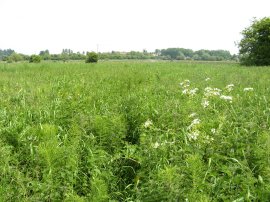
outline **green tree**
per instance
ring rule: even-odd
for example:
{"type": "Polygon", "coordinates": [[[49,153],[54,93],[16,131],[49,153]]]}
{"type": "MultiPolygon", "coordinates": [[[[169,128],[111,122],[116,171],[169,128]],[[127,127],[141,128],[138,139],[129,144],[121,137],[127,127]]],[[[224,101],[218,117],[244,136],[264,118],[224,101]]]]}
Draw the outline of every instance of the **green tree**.
{"type": "Polygon", "coordinates": [[[31,55],[29,59],[29,62],[32,63],[40,63],[41,61],[41,56],[37,55],[31,55]]]}
{"type": "Polygon", "coordinates": [[[270,19],[269,17],[267,18],[263,18],[259,20],[255,19],[254,19],[249,27],[245,28],[242,32],[243,37],[239,44],[238,43],[239,48],[240,62],[245,65],[270,65],[270,19]]]}
{"type": "Polygon", "coordinates": [[[181,52],[179,52],[179,55],[175,58],[178,60],[185,60],[185,55],[181,52]]]}
{"type": "Polygon", "coordinates": [[[86,61],[84,62],[89,63],[94,63],[98,62],[98,54],[94,52],[87,52],[86,61]]]}
{"type": "Polygon", "coordinates": [[[3,61],[7,60],[7,57],[11,55],[11,54],[15,52],[15,51],[10,49],[2,50],[0,48],[0,60],[5,60],[3,61]]]}
{"type": "Polygon", "coordinates": [[[39,56],[41,56],[43,60],[50,60],[51,58],[51,54],[50,56],[49,50],[44,50],[46,51],[40,51],[39,56]]]}
{"type": "Polygon", "coordinates": [[[20,54],[13,52],[7,59],[8,62],[15,62],[22,61],[23,60],[23,56],[20,54]]]}
{"type": "Polygon", "coordinates": [[[180,54],[179,48],[167,48],[169,49],[165,49],[161,50],[161,55],[164,56],[169,56],[169,58],[173,59],[177,59],[177,57],[181,55],[180,54]]]}

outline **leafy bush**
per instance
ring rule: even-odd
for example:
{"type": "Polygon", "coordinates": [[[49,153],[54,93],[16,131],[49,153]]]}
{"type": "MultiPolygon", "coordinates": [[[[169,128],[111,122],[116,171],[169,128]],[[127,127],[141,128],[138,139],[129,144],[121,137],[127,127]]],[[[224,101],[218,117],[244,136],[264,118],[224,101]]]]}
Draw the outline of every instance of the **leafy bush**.
{"type": "Polygon", "coordinates": [[[29,59],[29,62],[32,63],[40,63],[41,61],[41,57],[38,55],[31,55],[29,59]]]}
{"type": "Polygon", "coordinates": [[[89,63],[97,63],[98,61],[98,54],[94,52],[88,52],[87,54],[86,61],[84,62],[89,63]]]}
{"type": "Polygon", "coordinates": [[[12,53],[9,57],[8,55],[7,62],[9,63],[22,61],[23,59],[22,55],[14,52],[15,53],[12,53]]]}
{"type": "Polygon", "coordinates": [[[245,65],[270,65],[270,18],[264,18],[260,20],[256,20],[256,19],[252,22],[251,26],[243,30],[242,34],[244,38],[240,41],[239,45],[240,51],[239,49],[241,63],[245,65]]]}

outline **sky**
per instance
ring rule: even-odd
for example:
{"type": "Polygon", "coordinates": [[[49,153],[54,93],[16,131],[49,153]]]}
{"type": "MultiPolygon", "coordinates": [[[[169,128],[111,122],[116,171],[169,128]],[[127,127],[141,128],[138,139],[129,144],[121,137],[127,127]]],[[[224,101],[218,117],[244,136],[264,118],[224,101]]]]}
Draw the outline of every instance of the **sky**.
{"type": "Polygon", "coordinates": [[[213,50],[223,49],[228,50],[233,54],[238,53],[238,49],[235,43],[241,40],[241,31],[245,28],[249,26],[254,17],[259,18],[270,16],[270,0],[235,0],[22,0],[0,0],[0,49],[5,49],[9,48],[13,49],[17,52],[27,54],[38,54],[39,51],[48,49],[52,53],[59,53],[65,48],[71,49],[75,52],[90,51],[98,51],[102,52],[113,51],[141,51],[145,49],[150,52],[159,49],[174,47],[185,48],[196,50],[204,49],[213,50]]]}

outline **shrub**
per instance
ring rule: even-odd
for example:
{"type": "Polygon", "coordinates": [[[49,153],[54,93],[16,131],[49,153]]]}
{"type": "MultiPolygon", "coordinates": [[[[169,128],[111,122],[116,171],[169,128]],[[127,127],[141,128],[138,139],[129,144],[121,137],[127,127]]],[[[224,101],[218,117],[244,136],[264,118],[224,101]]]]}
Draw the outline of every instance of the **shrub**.
{"type": "Polygon", "coordinates": [[[9,63],[22,61],[23,59],[22,55],[14,52],[15,53],[12,53],[9,57],[8,55],[7,62],[9,63]]]}
{"type": "Polygon", "coordinates": [[[89,63],[97,63],[98,61],[98,54],[94,52],[87,52],[86,61],[84,62],[89,63]]]}
{"type": "Polygon", "coordinates": [[[41,61],[41,57],[37,55],[31,55],[29,59],[29,62],[32,63],[40,63],[41,61]]]}

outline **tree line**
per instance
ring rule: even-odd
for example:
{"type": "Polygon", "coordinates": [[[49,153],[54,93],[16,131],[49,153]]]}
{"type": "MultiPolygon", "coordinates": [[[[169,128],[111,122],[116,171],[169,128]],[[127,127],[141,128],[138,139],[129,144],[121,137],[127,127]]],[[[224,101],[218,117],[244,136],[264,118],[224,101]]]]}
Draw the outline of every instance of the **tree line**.
{"type": "MultiPolygon", "coordinates": [[[[192,60],[215,61],[222,61],[237,60],[239,56],[235,55],[231,55],[229,51],[223,50],[204,50],[194,51],[190,49],[178,48],[169,48],[165,49],[157,49],[153,52],[149,52],[146,50],[141,51],[143,52],[137,51],[121,52],[117,51],[105,52],[99,52],[97,57],[101,60],[127,60],[132,59],[137,60],[135,59],[142,60],[146,59],[169,60],[192,60]]],[[[44,50],[40,51],[38,55],[41,60],[63,61],[74,60],[84,60],[88,57],[86,52],[75,52],[70,49],[63,49],[60,54],[51,54],[48,50],[44,50]]],[[[5,50],[0,50],[0,60],[8,62],[28,61],[32,59],[34,56],[17,53],[13,50],[9,49],[5,50]]]]}

